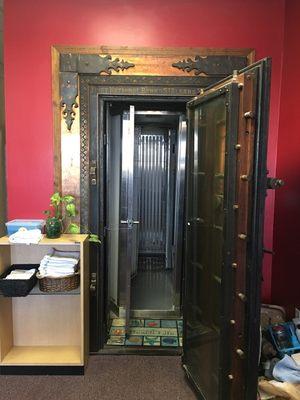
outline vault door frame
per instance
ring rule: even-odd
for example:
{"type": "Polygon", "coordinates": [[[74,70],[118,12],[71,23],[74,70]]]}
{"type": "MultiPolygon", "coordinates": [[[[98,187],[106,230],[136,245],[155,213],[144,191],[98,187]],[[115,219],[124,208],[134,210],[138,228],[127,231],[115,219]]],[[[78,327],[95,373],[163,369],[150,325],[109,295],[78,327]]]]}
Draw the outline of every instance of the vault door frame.
{"type": "MultiPolygon", "coordinates": [[[[106,196],[105,189],[106,176],[105,163],[105,147],[107,142],[106,115],[106,104],[113,102],[135,103],[142,102],[160,103],[163,101],[172,104],[180,103],[185,105],[190,96],[186,96],[162,97],[161,95],[148,97],[139,95],[139,88],[137,88],[137,96],[122,96],[124,90],[121,86],[120,95],[106,96],[102,86],[94,84],[97,78],[93,77],[93,85],[89,85],[89,91],[82,90],[86,97],[83,101],[93,110],[98,110],[98,113],[91,113],[90,120],[91,139],[90,144],[90,153],[89,155],[91,160],[98,160],[97,165],[98,174],[97,185],[93,186],[93,191],[90,196],[91,205],[90,212],[90,229],[94,232],[98,232],[104,244],[106,232],[105,229],[106,224],[105,217],[106,210],[105,209],[106,196]],[[100,199],[96,207],[96,199],[100,199]]],[[[97,339],[102,349],[106,341],[105,331],[106,333],[106,319],[109,304],[106,300],[107,296],[107,274],[106,270],[107,262],[107,254],[103,245],[100,252],[98,247],[93,245],[91,249],[94,259],[91,265],[92,269],[97,271],[97,275],[99,278],[98,292],[93,292],[91,296],[91,304],[94,314],[97,309],[97,319],[91,320],[91,330],[94,329],[94,333],[99,331],[99,327],[102,323],[102,336],[97,335],[93,338],[92,346],[97,339]],[[100,297],[99,304],[96,303],[100,297]]],[[[160,93],[162,87],[157,87],[157,93],[160,93]]],[[[86,79],[82,80],[82,85],[86,85],[86,79]]],[[[111,349],[111,352],[120,352],[116,349],[111,349]]],[[[100,348],[96,348],[93,352],[98,352],[100,348]]],[[[88,108],[84,111],[88,116],[88,108]]],[[[89,181],[84,180],[84,182],[89,184],[89,181]]],[[[107,347],[102,351],[107,352],[107,347]]],[[[157,81],[161,83],[160,77],[157,81]]],[[[153,92],[153,88],[149,89],[153,92]]]]}
{"type": "Polygon", "coordinates": [[[174,304],[182,304],[182,289],[184,265],[184,229],[181,228],[184,223],[185,211],[186,176],[186,172],[187,156],[186,152],[187,138],[187,117],[182,115],[179,118],[177,148],[177,164],[175,188],[175,202],[174,207],[177,212],[175,213],[173,234],[174,234],[173,240],[174,246],[172,250],[172,264],[176,271],[174,279],[174,285],[175,295],[179,297],[174,299],[174,304]]]}
{"type": "MultiPolygon", "coordinates": [[[[52,89],[54,132],[54,189],[63,193],[71,193],[75,196],[77,205],[80,210],[78,217],[83,227],[82,231],[90,230],[103,235],[103,212],[94,206],[93,199],[104,200],[101,185],[103,181],[103,173],[95,161],[103,156],[102,140],[104,136],[101,109],[98,115],[91,119],[89,98],[93,96],[93,87],[98,86],[101,96],[141,96],[165,99],[182,99],[187,100],[195,96],[200,89],[208,86],[231,74],[233,70],[242,68],[254,61],[254,49],[202,48],[150,48],[95,46],[63,46],[57,45],[52,47],[52,89]],[[101,135],[93,138],[90,134],[98,130],[100,124],[101,135]]],[[[93,331],[103,323],[103,303],[100,296],[104,293],[106,278],[103,270],[104,252],[94,245],[91,250],[91,269],[90,284],[91,290],[90,311],[91,351],[97,351],[103,346],[104,338],[93,337],[93,331]]]]}
{"type": "Polygon", "coordinates": [[[120,205],[120,227],[119,232],[120,238],[118,251],[119,253],[119,273],[121,273],[119,281],[119,285],[120,303],[125,305],[125,335],[129,334],[131,304],[131,280],[132,274],[137,268],[137,254],[138,226],[139,222],[137,219],[137,200],[134,196],[136,181],[134,174],[135,154],[136,149],[135,142],[135,123],[134,106],[130,105],[129,110],[123,111],[122,116],[121,151],[121,182],[120,205]]]}

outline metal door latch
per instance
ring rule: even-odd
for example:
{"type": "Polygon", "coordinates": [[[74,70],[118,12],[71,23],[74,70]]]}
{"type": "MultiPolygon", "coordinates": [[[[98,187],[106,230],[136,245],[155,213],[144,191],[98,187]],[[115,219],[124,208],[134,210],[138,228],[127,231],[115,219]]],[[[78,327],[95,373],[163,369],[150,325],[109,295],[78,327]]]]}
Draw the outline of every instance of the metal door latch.
{"type": "Polygon", "coordinates": [[[97,183],[97,170],[96,161],[93,160],[92,162],[91,160],[89,172],[91,185],[96,185],[97,183]]]}
{"type": "Polygon", "coordinates": [[[91,272],[90,285],[90,292],[96,292],[97,284],[97,273],[93,272],[92,274],[91,272]]]}
{"type": "Polygon", "coordinates": [[[126,219],[128,220],[121,220],[120,223],[122,224],[126,224],[129,226],[127,227],[131,227],[135,224],[139,224],[139,221],[131,219],[126,219]]]}
{"type": "Polygon", "coordinates": [[[272,177],[268,177],[267,180],[267,189],[277,189],[283,186],[284,186],[285,182],[281,179],[276,178],[272,177]]]}

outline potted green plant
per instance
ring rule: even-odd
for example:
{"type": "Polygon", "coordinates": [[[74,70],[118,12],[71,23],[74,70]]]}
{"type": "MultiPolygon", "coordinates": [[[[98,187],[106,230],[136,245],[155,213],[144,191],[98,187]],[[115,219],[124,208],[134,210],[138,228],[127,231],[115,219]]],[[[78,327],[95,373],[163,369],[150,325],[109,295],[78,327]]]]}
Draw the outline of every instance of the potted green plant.
{"type": "MultiPolygon", "coordinates": [[[[47,216],[46,221],[46,225],[45,229],[47,238],[58,238],[62,233],[79,234],[80,232],[80,225],[74,222],[74,219],[78,213],[75,202],[75,197],[69,194],[62,196],[59,192],[55,192],[50,198],[50,210],[45,210],[44,213],[47,216]]],[[[90,233],[89,236],[89,241],[93,242],[100,243],[98,235],[90,233]]]]}

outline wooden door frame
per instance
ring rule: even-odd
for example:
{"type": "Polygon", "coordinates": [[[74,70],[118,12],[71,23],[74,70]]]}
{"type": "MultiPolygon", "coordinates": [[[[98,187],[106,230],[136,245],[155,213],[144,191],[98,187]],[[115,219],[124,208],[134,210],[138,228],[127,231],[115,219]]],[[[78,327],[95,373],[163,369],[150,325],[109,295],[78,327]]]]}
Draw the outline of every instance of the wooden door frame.
{"type": "MultiPolygon", "coordinates": [[[[202,89],[228,76],[235,70],[254,62],[254,51],[250,49],[167,48],[138,48],[98,46],[100,47],[52,46],[52,83],[54,134],[54,188],[64,194],[70,193],[75,196],[78,209],[82,211],[78,217],[83,227],[82,231],[90,230],[101,235],[102,212],[96,203],[90,210],[91,199],[101,199],[103,189],[99,183],[103,181],[103,171],[97,167],[98,177],[92,173],[91,166],[97,166],[97,160],[103,144],[104,127],[95,120],[90,118],[90,101],[99,95],[102,99],[107,95],[119,98],[132,98],[136,97],[148,99],[159,98],[163,101],[175,102],[181,99],[187,102],[202,89]],[[90,141],[96,130],[98,136],[90,141]]],[[[99,249],[91,249],[91,282],[95,287],[91,301],[91,313],[98,316],[95,325],[102,326],[103,322],[100,318],[103,313],[104,302],[99,298],[103,295],[104,283],[99,277],[104,269],[105,257],[99,249]]],[[[94,352],[98,352],[103,338],[90,348],[94,352]]]]}
{"type": "MultiPolygon", "coordinates": [[[[92,46],[72,46],[54,45],[51,50],[52,54],[52,94],[54,141],[54,190],[62,192],[72,192],[80,203],[80,154],[80,139],[79,120],[80,110],[78,86],[74,89],[73,82],[68,79],[64,81],[62,75],[74,73],[71,78],[78,80],[79,76],[96,75],[104,75],[108,77],[115,75],[137,77],[145,76],[178,77],[203,77],[204,83],[206,78],[212,77],[221,79],[233,72],[229,66],[237,62],[238,58],[245,59],[247,65],[254,63],[255,53],[253,49],[207,48],[163,48],[92,46]],[[66,109],[70,124],[70,131],[64,123],[65,119],[63,114],[66,109]],[[67,93],[62,94],[62,90],[73,90],[67,101],[67,107],[63,106],[66,102],[67,93]],[[67,154],[70,143],[73,148],[73,155],[67,154]],[[70,167],[70,157],[74,163],[74,156],[77,167],[70,167]],[[228,64],[229,70],[223,68],[228,64]]],[[[208,84],[203,83],[202,87],[208,84]]]]}

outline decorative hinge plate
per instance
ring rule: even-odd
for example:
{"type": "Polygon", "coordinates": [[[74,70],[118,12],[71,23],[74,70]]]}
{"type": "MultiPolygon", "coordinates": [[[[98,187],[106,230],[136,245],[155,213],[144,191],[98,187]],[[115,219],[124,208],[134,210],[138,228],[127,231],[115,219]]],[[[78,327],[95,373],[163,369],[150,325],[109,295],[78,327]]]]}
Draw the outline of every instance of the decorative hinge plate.
{"type": "Polygon", "coordinates": [[[97,183],[97,165],[95,160],[92,160],[90,164],[90,171],[89,169],[90,181],[91,185],[96,185],[97,183]]]}
{"type": "Polygon", "coordinates": [[[96,272],[92,272],[91,274],[90,281],[90,292],[96,292],[97,286],[97,274],[96,272]]]}

